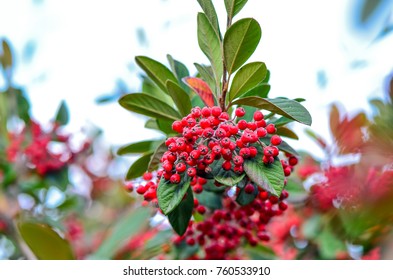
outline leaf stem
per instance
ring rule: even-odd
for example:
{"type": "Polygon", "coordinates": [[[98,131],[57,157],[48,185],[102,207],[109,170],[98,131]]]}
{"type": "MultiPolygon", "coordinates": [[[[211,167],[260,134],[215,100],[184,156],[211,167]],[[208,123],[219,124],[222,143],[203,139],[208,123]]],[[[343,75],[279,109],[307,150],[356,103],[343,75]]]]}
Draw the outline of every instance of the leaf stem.
{"type": "MultiPolygon", "coordinates": [[[[219,98],[219,104],[221,108],[224,111],[226,111],[230,108],[225,106],[226,95],[228,91],[229,83],[230,79],[230,75],[228,74],[225,62],[224,55],[223,56],[222,60],[223,64],[223,70],[222,89],[221,94],[219,98]]],[[[228,16],[227,19],[227,25],[226,30],[228,30],[232,23],[232,18],[228,16]]]]}

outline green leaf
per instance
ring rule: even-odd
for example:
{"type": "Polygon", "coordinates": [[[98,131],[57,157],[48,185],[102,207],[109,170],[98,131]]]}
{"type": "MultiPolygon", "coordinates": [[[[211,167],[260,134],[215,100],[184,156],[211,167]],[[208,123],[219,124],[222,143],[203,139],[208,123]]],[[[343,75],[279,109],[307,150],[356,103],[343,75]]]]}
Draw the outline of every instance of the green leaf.
{"type": "Polygon", "coordinates": [[[283,127],[278,127],[276,132],[278,135],[292,139],[299,140],[299,138],[297,134],[289,128],[285,127],[281,126],[283,127]]]}
{"type": "Polygon", "coordinates": [[[0,51],[1,54],[0,58],[0,62],[3,68],[3,69],[12,68],[13,62],[12,52],[9,44],[6,40],[2,39],[1,41],[2,45],[2,51],[0,51]]]}
{"type": "Polygon", "coordinates": [[[37,258],[43,260],[66,260],[75,259],[74,254],[68,241],[64,239],[52,228],[46,224],[30,222],[19,222],[18,227],[19,231],[23,239],[37,258]]]}
{"type": "Polygon", "coordinates": [[[119,102],[121,106],[130,111],[147,116],[155,118],[160,119],[160,118],[170,120],[177,120],[181,118],[180,114],[177,111],[167,104],[158,99],[147,94],[141,93],[134,93],[132,94],[127,94],[120,98],[119,102]]]}
{"type": "Polygon", "coordinates": [[[127,173],[126,178],[128,180],[135,179],[143,175],[147,170],[153,152],[149,152],[144,154],[133,163],[129,169],[127,173]]]}
{"type": "MultiPolygon", "coordinates": [[[[170,106],[174,105],[172,98],[165,92],[158,87],[149,77],[142,75],[141,74],[142,84],[142,92],[149,95],[154,97],[162,101],[170,106]]],[[[120,95],[121,96],[124,94],[120,95]]]]}
{"type": "Polygon", "coordinates": [[[318,237],[319,247],[319,251],[323,259],[336,259],[338,253],[346,251],[346,247],[343,241],[334,233],[330,227],[325,227],[321,232],[319,236],[318,237]]]}
{"type": "Polygon", "coordinates": [[[236,201],[239,205],[244,206],[249,204],[254,201],[258,194],[258,191],[257,186],[256,188],[254,184],[254,189],[252,193],[250,194],[246,193],[244,188],[241,188],[236,198],[236,201]]]}
{"type": "Polygon", "coordinates": [[[167,57],[168,60],[172,71],[175,75],[177,79],[179,84],[182,88],[184,90],[188,93],[189,93],[189,88],[181,82],[183,81],[181,80],[185,77],[191,76],[186,66],[182,63],[174,59],[173,58],[172,56],[168,54],[167,57]]]}
{"type": "Polygon", "coordinates": [[[151,172],[157,169],[159,166],[161,162],[160,161],[163,155],[167,150],[167,148],[165,144],[165,142],[161,142],[161,144],[157,146],[156,150],[155,151],[152,156],[148,165],[148,172],[151,172]]]}
{"type": "Polygon", "coordinates": [[[198,23],[197,22],[198,28],[198,43],[202,51],[208,58],[212,66],[215,77],[216,86],[218,85],[222,75],[223,71],[222,56],[220,39],[217,35],[205,14],[199,12],[197,17],[198,23]]]}
{"type": "Polygon", "coordinates": [[[21,89],[13,89],[14,93],[16,97],[17,106],[17,110],[19,118],[23,120],[25,123],[29,123],[30,119],[30,104],[26,96],[21,89]]]}
{"type": "Polygon", "coordinates": [[[320,215],[314,215],[312,216],[304,222],[301,228],[302,235],[308,240],[316,238],[320,233],[323,221],[322,220],[320,215]]]}
{"type": "Polygon", "coordinates": [[[230,76],[234,72],[245,63],[255,50],[261,38],[261,29],[258,23],[255,19],[250,18],[246,18],[238,21],[231,26],[227,31],[224,37],[223,47],[224,51],[224,59],[227,70],[230,76]]]}
{"type": "Polygon", "coordinates": [[[187,188],[186,196],[184,200],[181,200],[180,204],[168,214],[168,218],[170,223],[172,227],[178,235],[182,236],[185,233],[192,215],[192,213],[194,206],[193,192],[192,192],[191,188],[187,188]]]}
{"type": "Polygon", "coordinates": [[[209,208],[213,210],[220,209],[222,209],[222,195],[218,193],[206,191],[201,192],[203,193],[197,194],[196,193],[196,198],[197,198],[200,204],[204,205],[209,208]]]}
{"type": "Polygon", "coordinates": [[[225,5],[227,12],[229,18],[232,19],[235,15],[239,13],[240,11],[244,6],[247,2],[247,0],[225,0],[225,5]]]}
{"type": "Polygon", "coordinates": [[[262,83],[249,90],[245,93],[240,96],[241,97],[250,97],[255,96],[263,98],[267,98],[271,87],[269,84],[262,83]]]}
{"type": "Polygon", "coordinates": [[[256,97],[247,97],[236,100],[231,104],[238,105],[243,105],[252,106],[256,108],[268,110],[269,111],[283,116],[296,121],[307,125],[311,125],[312,121],[310,113],[308,112],[306,108],[302,106],[299,102],[293,100],[282,98],[277,98],[273,99],[256,97]]]}
{"type": "Polygon", "coordinates": [[[149,129],[160,130],[158,126],[157,121],[156,119],[148,119],[145,124],[144,127],[149,129]]]}
{"type": "Polygon", "coordinates": [[[152,59],[148,57],[142,56],[137,56],[135,59],[137,64],[143,69],[150,79],[151,78],[160,88],[160,89],[166,92],[166,82],[167,80],[171,80],[176,83],[178,81],[177,80],[173,73],[164,65],[159,62],[152,59]]]}
{"type": "Polygon", "coordinates": [[[252,89],[262,82],[266,75],[267,71],[266,65],[262,62],[255,62],[244,65],[237,73],[234,78],[228,95],[229,97],[229,102],[240,96],[248,91],[252,89]]]}
{"type": "Polygon", "coordinates": [[[194,64],[200,76],[209,86],[212,90],[216,97],[217,97],[217,86],[215,82],[215,79],[213,71],[211,67],[209,66],[202,65],[195,63],[194,64]]]}
{"type": "Polygon", "coordinates": [[[198,0],[198,2],[202,8],[212,27],[216,33],[219,38],[221,38],[221,34],[220,32],[217,14],[213,4],[211,0],[198,0]]]}
{"type": "Polygon", "coordinates": [[[157,119],[157,123],[159,130],[163,132],[164,134],[169,135],[176,135],[177,133],[172,130],[172,123],[174,122],[163,119],[157,119]]]}
{"type": "Polygon", "coordinates": [[[115,257],[117,251],[123,247],[126,243],[143,229],[147,224],[150,216],[150,212],[148,208],[140,207],[136,209],[133,209],[125,213],[122,217],[115,219],[113,223],[110,228],[110,235],[103,241],[101,245],[96,252],[89,256],[90,259],[102,260],[103,259],[110,259],[115,257]]]}
{"type": "Polygon", "coordinates": [[[133,154],[139,154],[154,151],[158,145],[163,142],[160,140],[146,140],[148,141],[144,141],[133,143],[120,147],[117,152],[118,155],[133,154]]]}
{"type": "Polygon", "coordinates": [[[59,108],[58,108],[55,120],[56,122],[57,123],[61,125],[66,125],[69,121],[69,112],[66,104],[64,100],[60,103],[60,104],[59,108]]]}
{"type": "Polygon", "coordinates": [[[223,161],[224,163],[223,159],[221,159],[217,161],[214,161],[214,163],[210,165],[212,169],[212,173],[214,177],[215,180],[220,183],[227,186],[234,186],[238,183],[244,178],[245,174],[245,173],[240,174],[235,173],[232,169],[228,170],[224,170],[222,167],[223,161]]]}
{"type": "Polygon", "coordinates": [[[182,117],[187,116],[191,111],[191,107],[192,109],[190,98],[188,94],[177,84],[172,81],[168,80],[166,83],[166,86],[169,94],[173,100],[181,115],[182,117]]]}
{"type": "Polygon", "coordinates": [[[178,184],[173,184],[168,181],[161,179],[158,187],[157,192],[158,203],[160,208],[166,216],[175,209],[179,205],[188,189],[190,186],[190,176],[183,175],[182,181],[178,184]]]}
{"type": "Polygon", "coordinates": [[[283,169],[280,160],[277,158],[275,158],[274,163],[269,165],[265,165],[260,157],[250,159],[246,159],[244,162],[244,170],[248,177],[257,185],[261,187],[272,194],[279,197],[284,187],[284,178],[285,180],[283,169]]]}

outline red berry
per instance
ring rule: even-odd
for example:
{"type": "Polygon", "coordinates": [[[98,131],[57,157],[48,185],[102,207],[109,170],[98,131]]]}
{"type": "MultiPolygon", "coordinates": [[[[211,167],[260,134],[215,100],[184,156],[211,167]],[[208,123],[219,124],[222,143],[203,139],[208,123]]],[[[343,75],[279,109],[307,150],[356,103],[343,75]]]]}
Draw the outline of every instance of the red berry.
{"type": "Polygon", "coordinates": [[[248,158],[250,155],[250,149],[248,148],[241,148],[239,152],[239,155],[244,158],[248,158]]]}
{"type": "Polygon", "coordinates": [[[207,146],[203,145],[199,145],[198,147],[198,151],[199,151],[201,155],[206,155],[208,153],[209,149],[207,146]]]}
{"type": "Polygon", "coordinates": [[[187,169],[187,174],[189,177],[193,177],[196,176],[196,168],[192,167],[191,167],[187,169]]]}
{"type": "Polygon", "coordinates": [[[284,202],[280,202],[279,205],[279,209],[283,211],[285,211],[288,207],[288,205],[284,202]]]}
{"type": "Polygon", "coordinates": [[[231,167],[231,162],[227,160],[228,161],[224,161],[222,165],[222,168],[227,171],[231,169],[232,165],[231,167]]]}
{"type": "Polygon", "coordinates": [[[241,130],[245,130],[247,127],[247,121],[243,120],[241,120],[237,123],[237,127],[241,130]]]}
{"type": "Polygon", "coordinates": [[[280,136],[278,135],[273,135],[270,141],[272,145],[278,146],[279,145],[282,143],[282,140],[280,136]]]}
{"type": "Polygon", "coordinates": [[[245,193],[250,194],[254,192],[254,186],[251,184],[247,184],[244,189],[245,193]]]}
{"type": "Polygon", "coordinates": [[[286,176],[290,176],[291,172],[291,168],[290,167],[286,167],[285,169],[284,167],[284,175],[286,176]]]}
{"type": "Polygon", "coordinates": [[[256,121],[261,121],[264,117],[263,113],[260,111],[256,111],[255,113],[254,111],[253,119],[256,121]]]}
{"type": "Polygon", "coordinates": [[[233,159],[234,164],[237,166],[242,165],[244,161],[243,157],[239,156],[235,156],[233,159]]]}
{"type": "Polygon", "coordinates": [[[289,165],[293,166],[297,165],[298,161],[298,159],[294,156],[290,156],[292,157],[289,157],[288,161],[289,165]]]}
{"type": "Polygon", "coordinates": [[[215,106],[211,108],[211,114],[216,117],[219,117],[221,115],[222,111],[220,107],[216,106],[215,106]]]}
{"type": "Polygon", "coordinates": [[[186,241],[187,245],[192,246],[196,245],[194,244],[196,243],[194,238],[188,238],[186,241]]]}
{"type": "Polygon", "coordinates": [[[185,163],[181,162],[179,162],[176,166],[176,171],[179,173],[183,173],[186,169],[187,168],[185,163]]]}
{"type": "Polygon", "coordinates": [[[177,131],[175,132],[182,133],[183,131],[183,126],[181,122],[182,121],[176,121],[174,122],[173,122],[172,126],[172,130],[177,131]]]}
{"type": "Polygon", "coordinates": [[[181,179],[180,175],[176,173],[174,174],[170,177],[170,181],[172,184],[176,184],[180,183],[181,179]]]}
{"type": "Polygon", "coordinates": [[[142,178],[146,181],[148,181],[152,180],[153,176],[152,173],[147,172],[145,173],[144,173],[142,178]]]}
{"type": "Polygon", "coordinates": [[[267,132],[265,128],[261,127],[260,126],[257,130],[257,136],[260,138],[265,137],[267,134],[267,132]]]}
{"type": "Polygon", "coordinates": [[[266,129],[269,134],[273,134],[276,133],[276,129],[274,124],[271,124],[267,125],[266,129]]]}
{"type": "Polygon", "coordinates": [[[198,213],[202,215],[206,212],[206,208],[202,205],[199,205],[196,210],[197,210],[198,213]]]}
{"type": "Polygon", "coordinates": [[[204,117],[209,117],[211,114],[211,109],[207,107],[203,107],[205,108],[202,108],[201,113],[204,117]]]}
{"type": "Polygon", "coordinates": [[[245,112],[244,108],[240,107],[238,107],[237,109],[236,107],[235,114],[237,117],[243,117],[245,114],[245,112]]]}
{"type": "Polygon", "coordinates": [[[230,117],[229,116],[227,112],[222,112],[219,117],[219,119],[225,120],[229,120],[230,117]]]}
{"type": "Polygon", "coordinates": [[[257,150],[254,146],[250,146],[249,148],[250,152],[250,157],[253,158],[257,155],[258,151],[257,150]]]}

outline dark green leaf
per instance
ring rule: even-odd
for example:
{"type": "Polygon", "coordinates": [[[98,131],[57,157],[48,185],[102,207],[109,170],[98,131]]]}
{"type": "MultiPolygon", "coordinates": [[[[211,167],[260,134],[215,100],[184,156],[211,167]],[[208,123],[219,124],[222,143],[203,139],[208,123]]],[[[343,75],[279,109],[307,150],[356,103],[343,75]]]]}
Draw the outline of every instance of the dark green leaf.
{"type": "Polygon", "coordinates": [[[227,70],[229,74],[231,74],[244,64],[253,53],[255,50],[260,40],[262,32],[260,27],[258,23],[255,19],[250,18],[246,18],[238,21],[231,26],[227,31],[224,37],[223,47],[224,51],[224,59],[227,70]]]}
{"type": "Polygon", "coordinates": [[[236,100],[232,104],[239,105],[246,105],[255,107],[260,109],[264,109],[277,114],[284,116],[288,118],[307,125],[311,125],[312,121],[311,116],[305,107],[304,107],[299,103],[293,100],[282,98],[277,98],[273,99],[256,97],[247,97],[236,100]]]}
{"type": "Polygon", "coordinates": [[[248,177],[257,185],[261,187],[272,194],[276,196],[280,195],[284,187],[284,175],[283,168],[279,159],[275,157],[274,163],[269,165],[265,165],[260,157],[257,157],[252,159],[246,159],[244,163],[244,170],[248,177]]]}
{"type": "Polygon", "coordinates": [[[161,144],[157,146],[156,150],[155,151],[152,156],[148,165],[148,172],[151,172],[157,169],[161,162],[160,163],[161,158],[166,151],[167,151],[167,146],[166,148],[165,142],[161,142],[161,144]]]}
{"type": "Polygon", "coordinates": [[[160,140],[147,140],[149,141],[144,141],[133,143],[120,147],[117,152],[118,155],[133,154],[139,154],[154,151],[158,145],[163,142],[160,140]]]}
{"type": "Polygon", "coordinates": [[[170,223],[172,227],[178,235],[182,236],[185,233],[192,215],[192,213],[194,206],[193,192],[192,192],[191,188],[187,188],[186,196],[184,200],[181,200],[179,205],[168,214],[168,218],[170,223]]]}
{"type": "Polygon", "coordinates": [[[23,120],[25,123],[29,123],[30,121],[30,104],[26,96],[21,89],[14,89],[15,93],[14,91],[15,96],[16,94],[17,110],[19,118],[23,120]]]}
{"type": "Polygon", "coordinates": [[[166,84],[167,89],[169,94],[173,100],[180,113],[183,117],[188,115],[190,112],[192,107],[189,95],[177,84],[169,80],[168,80],[166,84]]]}
{"type": "Polygon", "coordinates": [[[177,120],[181,118],[180,114],[177,111],[167,104],[156,98],[146,94],[142,93],[135,93],[129,94],[123,96],[119,101],[120,105],[126,109],[130,111],[158,119],[177,120]]]}
{"type": "Polygon", "coordinates": [[[254,200],[258,194],[258,188],[253,185],[254,187],[254,191],[250,194],[246,193],[244,188],[241,188],[236,198],[236,202],[240,205],[244,206],[249,204],[254,201],[254,200]]]}
{"type": "Polygon", "coordinates": [[[209,208],[213,210],[220,209],[222,209],[222,195],[218,193],[214,192],[204,191],[202,193],[198,194],[196,194],[196,198],[197,198],[200,204],[204,205],[209,208]]]}
{"type": "Polygon", "coordinates": [[[217,161],[214,161],[214,163],[210,165],[212,169],[212,176],[213,174],[215,180],[220,183],[227,186],[234,186],[238,183],[243,179],[245,175],[244,173],[240,174],[240,175],[236,173],[231,169],[227,171],[222,168],[223,160],[224,159],[221,159],[217,161]]]}
{"type": "Polygon", "coordinates": [[[224,185],[222,186],[217,186],[214,184],[214,180],[207,180],[209,181],[205,184],[203,186],[204,191],[209,192],[214,192],[221,193],[225,191],[228,187],[224,185]]]}
{"type": "Polygon", "coordinates": [[[216,33],[219,38],[221,38],[221,37],[218,20],[216,11],[213,4],[211,0],[198,0],[198,2],[202,8],[204,12],[212,27],[216,33]]]}
{"type": "Polygon", "coordinates": [[[208,58],[212,66],[215,77],[216,84],[219,84],[222,75],[223,69],[221,47],[220,39],[217,35],[205,14],[201,13],[198,13],[198,43],[202,51],[208,58]]]}
{"type": "Polygon", "coordinates": [[[160,208],[166,216],[175,209],[179,205],[188,189],[190,186],[190,177],[184,174],[182,180],[179,184],[173,184],[167,181],[162,178],[160,182],[158,187],[157,192],[158,203],[160,208]]]}
{"type": "Polygon", "coordinates": [[[265,64],[262,62],[255,62],[244,65],[237,73],[234,78],[228,95],[229,97],[229,102],[240,96],[245,93],[252,89],[262,82],[266,75],[267,70],[265,64]]]}
{"type": "MultiPolygon", "coordinates": [[[[171,106],[175,105],[174,104],[172,98],[165,92],[158,87],[149,77],[142,75],[141,74],[142,82],[142,92],[146,94],[150,95],[166,103],[171,106]]],[[[123,93],[121,96],[124,95],[123,93]]]]}
{"type": "Polygon", "coordinates": [[[246,97],[250,97],[255,96],[263,98],[267,98],[268,94],[270,90],[271,86],[268,84],[262,83],[264,84],[260,84],[253,88],[249,90],[241,96],[241,98],[246,97]]]}
{"type": "Polygon", "coordinates": [[[69,173],[68,166],[67,166],[57,171],[53,171],[47,174],[45,179],[48,184],[48,186],[50,185],[54,185],[58,187],[63,191],[65,191],[69,184],[69,173]]]}
{"type": "Polygon", "coordinates": [[[143,229],[147,224],[150,213],[149,208],[140,207],[132,210],[126,213],[122,217],[115,219],[111,227],[111,231],[109,236],[104,240],[96,252],[92,254],[89,258],[92,259],[102,260],[103,259],[110,259],[115,257],[117,251],[123,247],[126,243],[143,229]]]}
{"type": "Polygon", "coordinates": [[[148,57],[142,56],[137,56],[135,59],[137,64],[144,70],[149,77],[150,78],[160,87],[160,89],[166,92],[166,82],[167,80],[171,80],[176,83],[178,81],[177,80],[173,73],[165,66],[159,62],[152,59],[148,57]]]}
{"type": "Polygon", "coordinates": [[[170,121],[163,119],[157,119],[157,123],[159,130],[163,132],[164,134],[169,135],[178,134],[172,130],[172,121],[170,121]]]}
{"type": "Polygon", "coordinates": [[[66,104],[64,100],[63,100],[60,105],[57,111],[56,117],[55,119],[56,123],[60,124],[61,125],[66,125],[69,121],[69,112],[66,104]]]}
{"type": "Polygon", "coordinates": [[[272,249],[268,247],[262,245],[258,245],[254,247],[247,247],[244,249],[247,254],[249,254],[252,260],[272,260],[277,259],[277,257],[272,249]]]}
{"type": "Polygon", "coordinates": [[[129,169],[127,173],[126,178],[128,180],[135,179],[143,175],[147,170],[153,152],[152,151],[143,155],[134,162],[129,169]]]}
{"type": "Polygon", "coordinates": [[[167,57],[168,60],[172,71],[175,75],[177,79],[179,84],[182,88],[184,90],[188,93],[189,93],[189,89],[182,81],[183,78],[186,77],[190,76],[189,72],[186,66],[182,63],[174,59],[173,58],[172,56],[168,54],[167,57]]]}
{"type": "Polygon", "coordinates": [[[232,19],[244,6],[247,2],[247,0],[225,0],[225,5],[227,12],[229,18],[232,19]]]}
{"type": "Polygon", "coordinates": [[[23,239],[37,258],[43,260],[70,260],[75,258],[70,245],[67,241],[59,236],[59,234],[46,224],[37,223],[29,222],[19,222],[18,227],[19,231],[23,239]]]}

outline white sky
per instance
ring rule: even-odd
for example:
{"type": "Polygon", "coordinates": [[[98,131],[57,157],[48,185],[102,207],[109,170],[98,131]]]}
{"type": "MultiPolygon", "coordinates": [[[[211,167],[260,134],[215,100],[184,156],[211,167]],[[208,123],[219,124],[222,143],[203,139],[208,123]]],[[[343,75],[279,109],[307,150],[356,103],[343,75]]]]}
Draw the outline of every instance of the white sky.
{"type": "MultiPolygon", "coordinates": [[[[117,103],[99,106],[94,103],[96,97],[112,91],[118,78],[122,78],[132,90],[139,91],[140,83],[133,60],[135,55],[147,55],[166,64],[166,54],[171,54],[174,58],[183,62],[194,72],[193,62],[208,63],[198,47],[196,29],[196,15],[200,8],[195,0],[148,0],[144,1],[114,0],[91,1],[87,0],[52,1],[42,0],[40,5],[33,4],[39,0],[0,0],[0,37],[4,36],[11,41],[18,59],[15,78],[17,84],[26,85],[33,105],[33,115],[43,123],[54,115],[60,100],[65,99],[71,111],[71,129],[76,130],[88,122],[103,128],[108,143],[118,145],[158,136],[150,130],[143,129],[144,121],[121,108],[117,103]],[[38,44],[32,62],[28,64],[21,62],[24,45],[32,39],[38,44]],[[148,47],[140,46],[136,33],[137,28],[144,28],[147,35],[148,47]]],[[[304,104],[313,116],[312,129],[325,136],[329,136],[327,125],[327,106],[337,99],[350,110],[368,108],[367,97],[382,96],[382,81],[393,69],[392,56],[393,36],[389,36],[373,45],[369,45],[371,38],[375,37],[376,30],[372,30],[361,40],[351,35],[352,31],[348,26],[348,12],[356,0],[313,1],[309,0],[249,0],[245,8],[237,17],[253,17],[260,22],[262,29],[262,39],[258,49],[251,59],[265,62],[271,73],[272,96],[302,97],[308,99],[304,104]],[[326,88],[319,88],[317,81],[317,71],[325,71],[328,82],[326,88]],[[367,60],[367,66],[354,70],[349,65],[356,60],[367,60]]],[[[301,142],[292,142],[295,147],[314,151],[318,155],[322,155],[306,136],[301,136],[301,142]]],[[[219,17],[224,18],[224,4],[216,0],[219,17]]],[[[299,124],[298,131],[303,129],[299,124]]]]}

